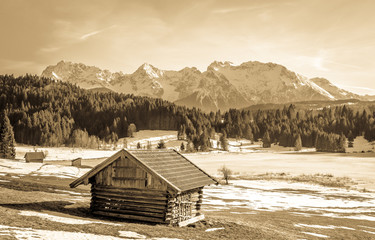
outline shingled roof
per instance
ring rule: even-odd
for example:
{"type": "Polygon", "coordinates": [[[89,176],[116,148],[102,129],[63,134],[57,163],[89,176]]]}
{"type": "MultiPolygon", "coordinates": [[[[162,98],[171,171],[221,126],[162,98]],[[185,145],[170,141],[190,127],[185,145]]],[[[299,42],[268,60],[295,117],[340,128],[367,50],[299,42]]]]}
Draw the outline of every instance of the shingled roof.
{"type": "Polygon", "coordinates": [[[110,164],[116,160],[121,152],[127,155],[129,155],[150,171],[154,173],[167,183],[170,187],[179,192],[185,191],[205,186],[211,184],[217,184],[218,182],[212,177],[175,150],[126,150],[122,150],[95,167],[80,178],[70,184],[71,187],[75,187],[81,184],[86,180],[86,181],[110,164]]]}

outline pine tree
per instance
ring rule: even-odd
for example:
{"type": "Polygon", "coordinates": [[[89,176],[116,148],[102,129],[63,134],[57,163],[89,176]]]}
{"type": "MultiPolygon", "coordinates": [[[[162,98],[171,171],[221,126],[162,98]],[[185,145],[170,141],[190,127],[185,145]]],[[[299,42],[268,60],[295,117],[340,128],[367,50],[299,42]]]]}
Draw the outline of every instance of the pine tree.
{"type": "Polygon", "coordinates": [[[228,151],[228,143],[227,136],[225,131],[223,131],[222,135],[220,137],[220,144],[222,148],[224,151],[228,151]]]}
{"type": "Polygon", "coordinates": [[[252,130],[249,124],[247,124],[245,128],[245,134],[244,132],[245,136],[244,137],[249,140],[252,141],[253,141],[253,135],[252,130]]]}
{"type": "Polygon", "coordinates": [[[298,151],[302,149],[302,142],[300,134],[299,133],[296,137],[295,141],[294,146],[295,151],[298,151]]]}
{"type": "Polygon", "coordinates": [[[270,136],[268,131],[266,131],[262,139],[263,143],[263,148],[269,148],[271,147],[271,143],[270,136]]]}
{"type": "Polygon", "coordinates": [[[1,115],[0,124],[0,157],[4,158],[13,159],[15,158],[15,144],[13,128],[10,123],[10,121],[8,117],[4,111],[1,115]]]}
{"type": "Polygon", "coordinates": [[[348,137],[348,148],[353,148],[353,146],[354,138],[351,130],[349,130],[348,137]]]}

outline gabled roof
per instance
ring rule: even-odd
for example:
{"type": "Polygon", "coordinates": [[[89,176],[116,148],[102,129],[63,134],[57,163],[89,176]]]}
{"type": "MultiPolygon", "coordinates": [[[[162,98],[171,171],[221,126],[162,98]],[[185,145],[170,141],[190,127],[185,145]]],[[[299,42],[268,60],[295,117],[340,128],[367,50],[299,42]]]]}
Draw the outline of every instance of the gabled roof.
{"type": "Polygon", "coordinates": [[[27,152],[24,157],[24,158],[33,159],[44,159],[45,157],[43,152],[27,152]]]}
{"type": "Polygon", "coordinates": [[[218,182],[212,177],[175,150],[127,150],[123,149],[114,155],[95,167],[90,171],[70,184],[71,187],[75,187],[85,182],[87,183],[89,178],[94,176],[107,166],[116,160],[123,154],[124,154],[136,161],[144,168],[153,173],[162,180],[166,182],[168,186],[178,192],[181,192],[205,186],[211,184],[217,184],[218,182]]]}

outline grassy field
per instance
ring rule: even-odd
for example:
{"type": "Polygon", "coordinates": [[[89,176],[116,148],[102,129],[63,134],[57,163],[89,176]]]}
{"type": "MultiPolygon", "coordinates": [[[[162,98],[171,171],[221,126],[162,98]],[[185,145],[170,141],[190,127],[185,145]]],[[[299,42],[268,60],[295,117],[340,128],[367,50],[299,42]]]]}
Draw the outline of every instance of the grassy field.
{"type": "Polygon", "coordinates": [[[243,239],[250,237],[254,239],[294,239],[287,236],[275,237],[278,232],[270,228],[261,226],[257,227],[238,223],[229,219],[227,220],[209,216],[202,222],[189,227],[181,228],[169,226],[120,221],[116,219],[102,218],[91,215],[89,209],[90,194],[87,185],[76,189],[69,189],[68,185],[72,180],[52,177],[21,176],[12,174],[0,175],[0,239],[39,239],[49,239],[57,230],[60,234],[58,239],[63,239],[73,233],[81,233],[76,239],[93,239],[91,235],[87,238],[83,233],[101,236],[97,239],[115,239],[109,237],[120,237],[120,231],[128,231],[145,236],[149,239],[243,239]],[[223,230],[211,231],[206,232],[206,229],[223,228],[223,230]],[[39,230],[45,231],[50,234],[43,235],[39,230]],[[23,238],[17,230],[23,232],[23,238]]]}

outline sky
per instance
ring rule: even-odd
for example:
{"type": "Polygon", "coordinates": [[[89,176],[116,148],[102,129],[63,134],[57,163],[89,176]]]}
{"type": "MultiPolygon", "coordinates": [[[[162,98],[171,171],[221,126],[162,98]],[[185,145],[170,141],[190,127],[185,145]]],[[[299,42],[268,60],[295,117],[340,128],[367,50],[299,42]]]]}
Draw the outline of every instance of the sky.
{"type": "Polygon", "coordinates": [[[0,0],[0,74],[10,74],[19,75],[27,73],[40,75],[47,65],[53,65],[62,60],[82,63],[125,73],[132,73],[142,64],[147,62],[158,68],[165,70],[179,70],[185,67],[196,67],[203,72],[212,61],[230,61],[237,65],[249,61],[272,62],[284,65],[289,69],[310,78],[323,77],[340,87],[361,94],[375,94],[375,5],[375,1],[325,0],[198,0],[183,1],[177,0],[140,0],[136,1],[120,0],[0,0]]]}

